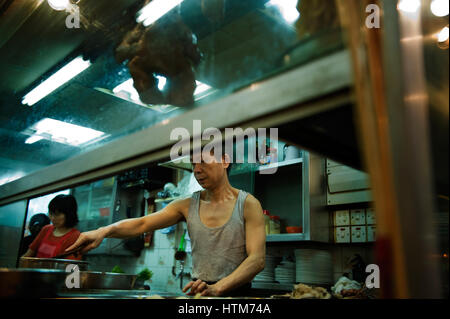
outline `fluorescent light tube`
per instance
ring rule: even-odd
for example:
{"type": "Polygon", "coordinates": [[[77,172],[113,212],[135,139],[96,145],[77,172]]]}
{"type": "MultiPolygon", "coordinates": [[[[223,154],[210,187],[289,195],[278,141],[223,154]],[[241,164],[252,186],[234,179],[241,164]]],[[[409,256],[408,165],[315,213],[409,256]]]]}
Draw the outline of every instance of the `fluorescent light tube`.
{"type": "MultiPolygon", "coordinates": [[[[134,87],[133,83],[134,83],[132,78],[117,86],[113,89],[113,93],[121,98],[121,92],[124,92],[129,95],[129,97],[131,100],[140,104],[144,104],[140,99],[137,91],[134,87]]],[[[212,88],[208,85],[199,81],[195,81],[197,86],[194,93],[194,96],[198,95],[212,88]]],[[[158,88],[161,92],[163,90],[167,82],[167,78],[159,75],[155,76],[158,80],[158,88]]]]}
{"type": "Polygon", "coordinates": [[[74,146],[79,146],[88,142],[90,142],[105,135],[104,132],[99,131],[73,124],[49,118],[44,118],[30,127],[26,132],[35,132],[25,143],[29,144],[43,138],[52,141],[74,146]]]}
{"type": "Polygon", "coordinates": [[[136,21],[139,23],[143,22],[143,25],[147,27],[148,26],[158,20],[172,9],[185,0],[153,0],[151,2],[138,12],[138,15],[136,21]]]}
{"type": "Polygon", "coordinates": [[[91,61],[84,61],[81,56],[73,60],[69,63],[63,67],[54,74],[23,97],[22,104],[33,105],[70,80],[82,72],[86,69],[91,65],[91,61]]]}
{"type": "Polygon", "coordinates": [[[43,139],[44,137],[36,135],[32,135],[32,136],[28,138],[25,142],[25,144],[32,144],[39,141],[43,139]]]}

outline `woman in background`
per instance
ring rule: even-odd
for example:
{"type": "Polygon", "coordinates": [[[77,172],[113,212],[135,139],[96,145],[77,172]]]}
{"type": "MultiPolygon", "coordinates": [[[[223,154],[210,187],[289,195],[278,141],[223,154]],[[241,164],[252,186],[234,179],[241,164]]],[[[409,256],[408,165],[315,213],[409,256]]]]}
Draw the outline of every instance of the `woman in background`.
{"type": "Polygon", "coordinates": [[[44,226],[50,224],[50,220],[48,216],[46,214],[40,213],[41,214],[36,214],[32,216],[29,222],[28,229],[30,233],[31,234],[25,237],[24,238],[22,242],[20,251],[20,255],[22,255],[26,253],[28,249],[30,244],[34,241],[44,226]]]}
{"type": "MultiPolygon", "coordinates": [[[[77,205],[75,198],[71,195],[59,195],[50,201],[48,208],[49,210],[49,215],[52,225],[48,225],[42,228],[39,234],[29,247],[27,252],[22,257],[52,258],[61,254],[77,240],[80,234],[79,230],[74,227],[78,224],[77,205]]],[[[70,255],[64,258],[79,260],[81,256],[70,255]]]]}

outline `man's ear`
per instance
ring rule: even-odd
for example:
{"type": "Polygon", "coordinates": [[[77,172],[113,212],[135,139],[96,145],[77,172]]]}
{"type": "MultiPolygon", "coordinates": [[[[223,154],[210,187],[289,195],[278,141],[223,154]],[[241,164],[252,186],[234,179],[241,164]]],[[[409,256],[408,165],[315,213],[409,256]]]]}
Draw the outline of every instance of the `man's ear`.
{"type": "Polygon", "coordinates": [[[224,164],[224,168],[228,168],[231,162],[230,156],[229,155],[225,153],[222,157],[223,161],[221,162],[224,164]]]}

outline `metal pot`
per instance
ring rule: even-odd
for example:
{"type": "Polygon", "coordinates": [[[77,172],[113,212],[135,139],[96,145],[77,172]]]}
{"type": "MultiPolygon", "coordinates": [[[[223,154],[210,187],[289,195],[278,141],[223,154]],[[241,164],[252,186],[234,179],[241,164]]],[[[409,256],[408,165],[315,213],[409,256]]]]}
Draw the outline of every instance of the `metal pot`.
{"type": "Polygon", "coordinates": [[[80,271],[80,289],[103,289],[126,290],[134,289],[137,282],[137,275],[122,274],[106,272],[80,271]]]}
{"type": "Polygon", "coordinates": [[[64,285],[67,274],[65,271],[52,269],[14,269],[0,268],[0,298],[32,298],[55,297],[60,287],[64,285]]]}
{"type": "Polygon", "coordinates": [[[85,261],[65,259],[45,258],[25,257],[21,257],[19,263],[19,268],[47,269],[56,269],[66,271],[66,267],[70,264],[78,266],[80,271],[87,271],[89,262],[85,261]]]}

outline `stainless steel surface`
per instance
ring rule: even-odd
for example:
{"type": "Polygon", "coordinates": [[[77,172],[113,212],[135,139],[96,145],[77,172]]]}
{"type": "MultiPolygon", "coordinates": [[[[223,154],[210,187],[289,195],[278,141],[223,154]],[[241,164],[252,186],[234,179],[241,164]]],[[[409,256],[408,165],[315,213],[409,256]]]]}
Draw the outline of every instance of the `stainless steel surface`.
{"type": "Polygon", "coordinates": [[[31,297],[35,298],[56,296],[58,289],[64,285],[65,279],[67,274],[65,271],[53,269],[14,269],[0,268],[0,297],[3,298],[31,297]]]}
{"type": "Polygon", "coordinates": [[[45,269],[56,269],[65,271],[67,266],[71,264],[78,266],[80,271],[87,271],[88,269],[89,262],[85,261],[74,260],[66,259],[44,258],[26,257],[22,257],[19,261],[19,267],[22,268],[45,269]]]}
{"type": "Polygon", "coordinates": [[[104,289],[127,290],[134,289],[137,282],[137,275],[122,274],[105,272],[81,271],[80,274],[80,289],[104,289]]]}
{"type": "MultiPolygon", "coordinates": [[[[205,106],[194,109],[162,123],[114,141],[104,146],[89,152],[79,155],[7,184],[0,187],[0,206],[20,199],[70,187],[77,183],[81,183],[119,172],[118,162],[122,162],[119,170],[130,168],[136,165],[135,160],[141,156],[145,156],[147,160],[159,160],[169,155],[169,147],[174,143],[170,139],[172,129],[176,127],[184,127],[192,134],[193,129],[187,123],[193,123],[194,119],[202,118],[202,128],[215,127],[220,129],[248,122],[256,118],[267,116],[274,112],[278,112],[294,105],[307,102],[315,98],[337,92],[351,86],[352,80],[350,69],[350,59],[348,51],[344,50],[267,80],[252,85],[236,93],[205,106]],[[166,149],[157,153],[151,153],[159,149],[166,149]],[[154,137],[149,140],[148,136],[154,137]]],[[[323,108],[303,108],[301,113],[296,114],[299,119],[322,112],[323,108]]]]}

